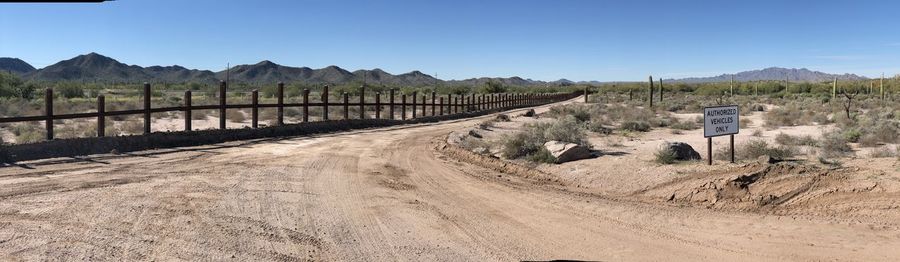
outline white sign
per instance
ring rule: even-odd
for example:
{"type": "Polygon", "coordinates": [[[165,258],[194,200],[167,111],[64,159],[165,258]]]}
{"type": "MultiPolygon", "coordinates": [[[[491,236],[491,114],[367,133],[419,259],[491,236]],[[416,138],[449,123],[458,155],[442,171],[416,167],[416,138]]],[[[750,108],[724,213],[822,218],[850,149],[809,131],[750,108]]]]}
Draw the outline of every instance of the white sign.
{"type": "Polygon", "coordinates": [[[703,118],[704,122],[704,137],[712,137],[726,135],[730,135],[739,133],[739,113],[738,106],[734,105],[726,106],[708,107],[704,108],[704,114],[703,118]]]}

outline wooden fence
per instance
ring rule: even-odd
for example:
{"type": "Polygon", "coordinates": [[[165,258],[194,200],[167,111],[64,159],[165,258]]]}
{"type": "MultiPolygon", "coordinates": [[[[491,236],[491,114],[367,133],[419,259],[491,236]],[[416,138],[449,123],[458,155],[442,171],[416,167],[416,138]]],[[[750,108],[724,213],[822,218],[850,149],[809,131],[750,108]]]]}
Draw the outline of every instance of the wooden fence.
{"type": "Polygon", "coordinates": [[[53,89],[47,88],[45,94],[44,115],[0,118],[0,123],[7,123],[37,121],[45,121],[47,141],[53,139],[54,120],[89,118],[97,118],[97,137],[104,137],[106,117],[143,114],[143,132],[148,135],[151,131],[151,113],[172,112],[184,112],[184,131],[191,131],[191,114],[192,110],[219,110],[219,129],[226,129],[226,109],[251,109],[251,128],[258,128],[259,108],[276,108],[277,121],[275,125],[284,125],[284,107],[302,107],[302,122],[309,122],[309,107],[322,107],[322,121],[329,121],[329,107],[339,106],[343,108],[343,120],[350,119],[350,107],[358,107],[361,119],[367,118],[366,106],[374,107],[374,119],[382,119],[382,108],[387,107],[387,119],[395,119],[395,111],[399,106],[400,118],[405,121],[408,115],[412,118],[429,116],[428,107],[430,107],[430,116],[446,115],[497,109],[537,105],[561,101],[577,97],[581,93],[526,94],[512,93],[490,94],[448,95],[439,97],[432,91],[429,104],[428,94],[422,94],[421,100],[417,100],[418,95],[415,91],[409,97],[405,94],[400,95],[400,103],[395,102],[395,89],[389,90],[387,103],[381,102],[381,92],[374,92],[374,103],[366,102],[364,86],[360,91],[359,102],[351,102],[347,93],[342,94],[343,101],[338,103],[329,102],[328,85],[324,86],[321,102],[309,102],[309,89],[304,89],[302,93],[302,103],[284,103],[284,83],[277,83],[277,102],[273,104],[259,103],[259,90],[251,90],[251,104],[227,104],[227,84],[223,81],[219,84],[218,97],[220,102],[216,105],[191,105],[191,90],[184,92],[184,106],[151,108],[151,86],[146,82],[143,87],[143,109],[112,111],[105,111],[105,98],[102,94],[97,97],[97,112],[61,114],[53,114],[53,89]]]}

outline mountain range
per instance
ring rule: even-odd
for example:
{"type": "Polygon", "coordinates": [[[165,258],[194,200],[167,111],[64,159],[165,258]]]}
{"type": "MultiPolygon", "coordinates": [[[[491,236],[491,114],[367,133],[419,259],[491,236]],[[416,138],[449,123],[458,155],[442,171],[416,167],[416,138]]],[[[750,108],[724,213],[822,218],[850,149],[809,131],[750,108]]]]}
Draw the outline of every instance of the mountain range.
{"type": "Polygon", "coordinates": [[[732,80],[741,82],[746,81],[769,80],[785,80],[799,82],[816,82],[831,81],[836,78],[839,80],[865,80],[867,78],[853,74],[831,74],[809,70],[805,68],[798,69],[794,68],[769,67],[764,69],[740,72],[735,74],[726,74],[710,77],[695,77],[679,79],[671,79],[669,81],[691,83],[716,82],[723,82],[732,80]]]}
{"type": "MultiPolygon", "coordinates": [[[[16,74],[26,80],[45,81],[84,81],[122,83],[155,82],[180,83],[187,82],[200,82],[213,83],[228,78],[229,81],[262,84],[279,82],[322,83],[341,84],[365,82],[369,84],[396,86],[422,86],[435,84],[477,86],[491,81],[513,86],[533,86],[587,84],[603,84],[597,81],[577,82],[564,79],[549,82],[516,77],[485,77],[460,80],[441,80],[419,71],[414,71],[396,75],[378,69],[349,71],[334,65],[319,69],[285,66],[266,60],[253,64],[235,66],[228,70],[218,72],[185,68],[177,65],[144,67],[124,64],[112,58],[95,53],[89,53],[56,63],[37,70],[26,62],[16,58],[0,58],[0,70],[16,74]]],[[[724,74],[712,77],[695,77],[679,79],[668,79],[667,81],[695,83],[729,81],[733,75],[735,81],[777,80],[804,81],[829,81],[836,77],[841,80],[859,80],[867,78],[851,74],[836,75],[805,69],[794,69],[771,67],[765,69],[741,72],[736,74],[724,74]]]]}

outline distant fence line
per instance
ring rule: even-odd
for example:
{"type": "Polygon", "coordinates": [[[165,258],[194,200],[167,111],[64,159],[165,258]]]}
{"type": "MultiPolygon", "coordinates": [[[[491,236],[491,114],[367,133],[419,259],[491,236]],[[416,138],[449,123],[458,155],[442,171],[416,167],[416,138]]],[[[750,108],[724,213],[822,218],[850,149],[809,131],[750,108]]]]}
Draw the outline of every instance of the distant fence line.
{"type": "Polygon", "coordinates": [[[215,105],[191,105],[192,92],[188,90],[184,92],[183,106],[151,108],[151,87],[149,83],[143,83],[143,109],[105,111],[105,96],[100,94],[97,98],[97,111],[87,113],[53,114],[53,88],[47,88],[45,92],[44,114],[37,116],[11,117],[0,118],[0,123],[45,121],[46,140],[54,140],[54,120],[93,118],[97,118],[97,137],[104,137],[106,117],[143,114],[143,134],[151,134],[151,113],[174,112],[184,112],[184,131],[191,131],[191,111],[196,110],[219,110],[219,129],[226,129],[226,109],[251,109],[251,128],[258,128],[259,108],[276,108],[276,125],[284,125],[284,107],[302,107],[302,122],[309,122],[309,107],[322,107],[322,121],[329,121],[329,107],[343,106],[343,120],[350,120],[350,107],[359,107],[360,120],[366,118],[366,106],[374,106],[374,119],[382,119],[382,107],[388,108],[388,119],[394,120],[396,107],[400,107],[400,120],[406,120],[408,115],[412,118],[426,117],[430,106],[430,116],[448,115],[487,110],[536,105],[561,101],[577,97],[581,93],[541,93],[537,94],[507,93],[456,95],[437,96],[432,90],[429,104],[428,94],[423,93],[418,103],[418,92],[413,92],[408,98],[406,94],[400,95],[400,103],[395,102],[395,89],[389,89],[387,103],[381,102],[381,92],[374,92],[374,103],[366,102],[365,87],[361,87],[359,102],[350,102],[349,93],[342,93],[343,101],[338,103],[329,102],[329,85],[324,86],[321,102],[309,102],[309,88],[302,91],[302,103],[284,103],[284,83],[277,83],[277,103],[259,103],[259,90],[251,90],[251,104],[228,104],[226,95],[227,83],[221,80],[218,92],[219,103],[215,105]],[[406,107],[410,107],[409,115],[406,107]]]}

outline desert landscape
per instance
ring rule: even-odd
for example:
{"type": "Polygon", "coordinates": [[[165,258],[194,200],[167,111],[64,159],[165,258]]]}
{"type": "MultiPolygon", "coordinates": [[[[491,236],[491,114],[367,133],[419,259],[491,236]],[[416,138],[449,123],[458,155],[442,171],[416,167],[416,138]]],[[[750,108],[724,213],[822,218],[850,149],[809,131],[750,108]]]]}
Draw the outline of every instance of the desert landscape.
{"type": "Polygon", "coordinates": [[[899,4],[887,1],[833,2],[734,1],[725,3],[641,1],[279,1],[71,1],[36,3],[0,3],[0,24],[5,28],[0,47],[0,261],[896,261],[900,258],[900,173],[900,38],[891,33],[899,4]]]}

